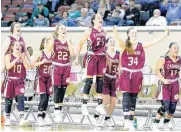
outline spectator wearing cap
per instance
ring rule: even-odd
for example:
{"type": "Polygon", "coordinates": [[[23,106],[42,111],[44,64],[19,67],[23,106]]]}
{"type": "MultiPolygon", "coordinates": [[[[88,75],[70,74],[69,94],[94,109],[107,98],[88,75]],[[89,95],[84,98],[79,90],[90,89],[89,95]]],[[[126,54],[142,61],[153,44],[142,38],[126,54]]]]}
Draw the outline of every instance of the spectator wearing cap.
{"type": "Polygon", "coordinates": [[[166,14],[166,18],[168,23],[169,24],[174,21],[180,19],[181,19],[181,2],[180,4],[179,0],[172,0],[172,3],[168,3],[169,0],[165,0],[162,4],[160,8],[163,10],[163,9],[167,10],[166,14]]]}
{"type": "Polygon", "coordinates": [[[34,25],[36,27],[49,27],[50,26],[50,22],[49,22],[48,18],[45,17],[44,12],[42,12],[37,16],[39,17],[35,20],[34,25]]]}
{"type": "Polygon", "coordinates": [[[154,12],[154,16],[150,18],[146,24],[146,26],[166,26],[167,24],[166,18],[162,16],[161,15],[160,17],[161,13],[159,9],[155,9],[154,12]]]}
{"type": "Polygon", "coordinates": [[[38,7],[36,8],[32,14],[32,19],[34,19],[34,22],[37,17],[38,19],[38,15],[42,12],[44,13],[45,17],[48,17],[49,16],[49,12],[48,8],[44,7],[41,1],[40,0],[37,4],[38,7]]]}
{"type": "Polygon", "coordinates": [[[84,4],[84,8],[88,9],[88,13],[87,11],[88,16],[93,16],[95,13],[91,7],[90,8],[90,3],[89,2],[85,2],[84,4]]]}
{"type": "Polygon", "coordinates": [[[135,0],[129,0],[129,8],[126,10],[124,18],[125,22],[125,23],[127,26],[131,26],[136,25],[137,19],[138,21],[140,17],[140,13],[139,8],[138,10],[135,6],[135,0]]]}
{"type": "Polygon", "coordinates": [[[81,11],[81,17],[78,17],[76,20],[78,24],[78,26],[90,27],[91,25],[91,16],[88,16],[88,9],[86,8],[82,8],[81,11]]]}
{"type": "Polygon", "coordinates": [[[32,27],[33,26],[33,22],[32,19],[29,19],[27,13],[23,13],[21,17],[19,19],[19,23],[21,23],[21,26],[24,27],[32,27]]]}
{"type": "Polygon", "coordinates": [[[93,9],[94,12],[98,12],[97,11],[99,7],[99,5],[98,0],[89,0],[90,8],[93,9]]]}
{"type": "Polygon", "coordinates": [[[71,8],[68,12],[69,18],[75,19],[81,16],[80,13],[80,11],[76,9],[78,8],[77,5],[78,4],[73,4],[72,3],[71,8]]]}

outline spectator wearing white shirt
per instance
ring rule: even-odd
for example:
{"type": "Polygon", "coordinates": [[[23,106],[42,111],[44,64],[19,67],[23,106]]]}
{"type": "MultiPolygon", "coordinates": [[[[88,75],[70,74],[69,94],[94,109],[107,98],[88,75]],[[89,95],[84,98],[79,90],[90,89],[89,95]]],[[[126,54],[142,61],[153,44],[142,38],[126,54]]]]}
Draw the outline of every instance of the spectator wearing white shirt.
{"type": "Polygon", "coordinates": [[[147,20],[146,26],[166,26],[167,24],[166,18],[162,16],[161,15],[160,17],[161,13],[159,9],[155,9],[154,12],[153,18],[152,16],[148,21],[147,20]]]}

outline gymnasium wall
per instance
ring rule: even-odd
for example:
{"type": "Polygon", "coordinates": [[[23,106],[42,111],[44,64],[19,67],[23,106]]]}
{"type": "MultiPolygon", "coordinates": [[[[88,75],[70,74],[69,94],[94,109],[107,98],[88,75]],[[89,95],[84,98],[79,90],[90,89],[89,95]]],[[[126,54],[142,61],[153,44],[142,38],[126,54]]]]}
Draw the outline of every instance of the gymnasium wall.
{"type": "MultiPolygon", "coordinates": [[[[181,27],[176,26],[174,27],[168,27],[171,31],[169,36],[162,41],[146,50],[146,64],[150,66],[153,70],[154,71],[156,63],[160,56],[165,54],[167,52],[169,43],[175,41],[173,42],[178,42],[181,46],[181,27]]],[[[26,42],[28,46],[31,46],[34,50],[34,56],[37,51],[38,51],[40,44],[42,38],[48,36],[52,34],[53,30],[55,30],[55,28],[22,28],[22,35],[25,39],[26,42]]],[[[138,40],[144,44],[144,42],[150,41],[157,37],[164,35],[164,33],[165,27],[136,27],[136,28],[138,31],[138,40]]],[[[79,27],[77,28],[67,28],[68,32],[68,36],[70,37],[73,42],[74,46],[76,47],[79,41],[83,36],[84,35],[83,32],[88,28],[79,27]]],[[[3,50],[2,48],[3,42],[6,37],[10,35],[9,28],[1,28],[1,50],[3,50]]],[[[117,29],[120,33],[120,37],[124,40],[125,40],[127,36],[126,32],[128,28],[129,27],[121,27],[117,29]]],[[[108,32],[108,36],[113,36],[112,30],[111,26],[110,28],[105,28],[108,32]]],[[[81,54],[84,54],[86,51],[86,45],[85,45],[82,50],[81,54]]],[[[181,56],[181,52],[180,50],[180,54],[181,56]]]]}

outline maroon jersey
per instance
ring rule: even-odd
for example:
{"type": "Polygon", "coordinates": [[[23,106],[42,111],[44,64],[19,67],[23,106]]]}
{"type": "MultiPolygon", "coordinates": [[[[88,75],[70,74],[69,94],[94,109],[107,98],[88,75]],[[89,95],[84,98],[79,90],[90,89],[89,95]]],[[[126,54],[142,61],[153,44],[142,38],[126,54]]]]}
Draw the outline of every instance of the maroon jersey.
{"type": "Polygon", "coordinates": [[[108,54],[108,57],[112,63],[111,68],[107,65],[106,69],[106,73],[107,73],[114,76],[115,74],[116,76],[117,69],[119,64],[119,60],[120,52],[116,51],[116,52],[113,58],[108,54]]]}
{"type": "MultiPolygon", "coordinates": [[[[25,78],[26,76],[26,69],[25,68],[22,60],[18,60],[12,68],[8,70],[8,77],[25,78]]],[[[17,58],[12,54],[11,53],[11,58],[10,62],[11,62],[15,59],[17,58]]]]}
{"type": "Polygon", "coordinates": [[[42,55],[40,59],[41,62],[43,59],[49,60],[48,61],[48,63],[45,63],[39,66],[38,70],[38,74],[41,76],[46,77],[50,77],[50,68],[52,67],[50,67],[52,63],[53,57],[53,53],[50,57],[50,58],[47,57],[44,51],[42,51],[42,55]]]}
{"type": "Polygon", "coordinates": [[[165,62],[163,67],[164,73],[164,78],[169,79],[174,79],[179,78],[179,73],[181,66],[181,57],[179,56],[178,56],[176,61],[175,62],[168,56],[165,57],[165,62]]]}
{"type": "Polygon", "coordinates": [[[64,63],[70,63],[70,53],[67,41],[63,42],[65,43],[60,42],[60,40],[56,39],[54,41],[54,50],[55,56],[53,60],[55,62],[66,64],[64,63]]]}
{"type": "Polygon", "coordinates": [[[99,54],[103,52],[105,53],[106,51],[106,46],[105,48],[106,40],[106,34],[103,29],[99,32],[99,31],[94,28],[93,27],[89,38],[87,42],[87,51],[89,52],[93,52],[95,54],[99,54]]]}
{"type": "Polygon", "coordinates": [[[145,59],[145,53],[143,47],[141,43],[138,43],[136,49],[134,50],[134,54],[129,54],[127,50],[125,49],[122,54],[121,61],[122,67],[129,68],[127,69],[132,69],[136,70],[141,69],[144,67],[145,59]]]}
{"type": "MultiPolygon", "coordinates": [[[[20,42],[20,43],[22,46],[22,52],[21,50],[22,53],[25,52],[25,44],[24,39],[20,36],[19,40],[16,40],[14,37],[10,36],[9,35],[10,40],[10,44],[12,44],[12,42],[16,41],[20,42]]],[[[7,51],[8,54],[10,51],[9,52],[10,48],[11,45],[10,45],[7,51]]]]}

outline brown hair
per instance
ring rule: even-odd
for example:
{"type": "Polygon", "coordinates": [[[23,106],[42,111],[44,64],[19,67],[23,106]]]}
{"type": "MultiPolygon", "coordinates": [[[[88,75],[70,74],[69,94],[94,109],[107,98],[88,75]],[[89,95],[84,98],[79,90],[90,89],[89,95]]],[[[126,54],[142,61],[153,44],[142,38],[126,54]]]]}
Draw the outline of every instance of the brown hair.
{"type": "Polygon", "coordinates": [[[44,45],[45,41],[46,38],[44,37],[41,42],[39,50],[43,50],[44,49],[44,45]]]}
{"type": "Polygon", "coordinates": [[[10,44],[9,48],[6,53],[6,54],[10,54],[13,53],[13,47],[16,42],[20,43],[17,41],[12,41],[10,44]]]}
{"type": "Polygon", "coordinates": [[[13,22],[10,27],[10,30],[12,34],[14,32],[14,28],[16,24],[21,24],[18,22],[13,22]]]}
{"type": "Polygon", "coordinates": [[[126,41],[126,50],[127,50],[129,54],[134,54],[134,50],[132,46],[133,46],[133,45],[130,40],[130,37],[128,35],[132,29],[135,29],[132,27],[127,30],[127,35],[128,37],[126,41]]]}
{"type": "Polygon", "coordinates": [[[63,24],[59,24],[56,26],[56,30],[52,33],[54,34],[52,34],[54,38],[57,38],[58,37],[58,33],[57,33],[60,26],[65,26],[63,24]]]}
{"type": "Polygon", "coordinates": [[[91,25],[94,26],[94,22],[93,21],[95,20],[96,16],[96,14],[94,14],[91,19],[91,25]]]}
{"type": "Polygon", "coordinates": [[[43,50],[44,48],[44,44],[49,42],[47,41],[51,39],[51,37],[44,37],[42,40],[41,44],[40,45],[40,50],[43,50]]]}

